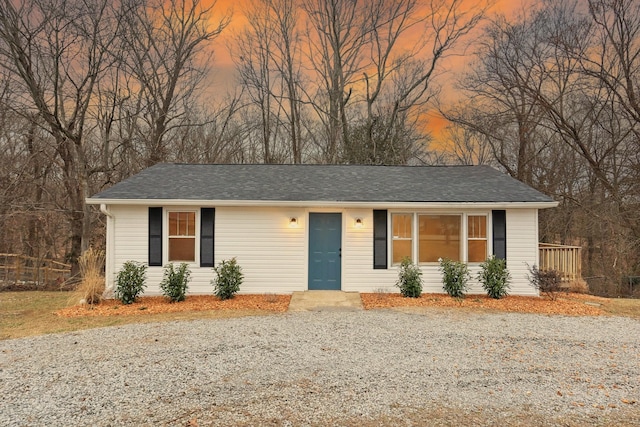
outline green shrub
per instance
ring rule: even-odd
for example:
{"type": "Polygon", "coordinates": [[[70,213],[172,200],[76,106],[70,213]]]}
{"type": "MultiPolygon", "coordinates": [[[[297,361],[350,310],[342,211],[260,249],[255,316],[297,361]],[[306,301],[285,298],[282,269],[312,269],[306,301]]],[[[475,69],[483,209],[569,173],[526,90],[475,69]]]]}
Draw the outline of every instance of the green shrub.
{"type": "Polygon", "coordinates": [[[191,273],[186,263],[182,263],[176,268],[174,268],[174,264],[170,263],[164,267],[164,272],[163,279],[160,285],[163,292],[163,295],[169,298],[171,302],[177,302],[185,300],[191,273]]]}
{"type": "Polygon", "coordinates": [[[395,285],[400,288],[401,294],[405,297],[417,298],[421,296],[422,290],[422,281],[421,277],[422,273],[417,265],[413,264],[409,257],[405,257],[402,261],[398,275],[398,280],[395,285]]]}
{"type": "Polygon", "coordinates": [[[443,288],[452,298],[464,298],[465,294],[468,289],[468,283],[470,276],[467,265],[465,263],[458,261],[453,261],[449,259],[439,259],[440,264],[439,269],[443,274],[443,288]]]}
{"type": "Polygon", "coordinates": [[[214,294],[222,300],[233,298],[235,294],[239,291],[243,280],[243,275],[241,271],[241,267],[237,264],[236,258],[232,258],[231,260],[223,260],[213,269],[216,274],[216,278],[211,282],[214,286],[214,294]]]}
{"type": "Polygon", "coordinates": [[[561,289],[562,276],[561,273],[556,270],[539,270],[537,266],[533,264],[533,267],[527,266],[529,271],[527,278],[532,286],[539,292],[547,296],[552,300],[556,300],[557,294],[561,289]]]}
{"type": "Polygon", "coordinates": [[[497,258],[495,256],[491,256],[480,265],[481,269],[478,273],[478,279],[481,283],[488,296],[495,299],[499,299],[508,295],[511,277],[506,265],[506,260],[497,258]]]}
{"type": "Polygon", "coordinates": [[[146,286],[146,265],[135,261],[126,261],[123,265],[121,270],[117,273],[115,290],[114,293],[115,297],[124,304],[129,304],[134,303],[139,294],[141,294],[146,286]]]}

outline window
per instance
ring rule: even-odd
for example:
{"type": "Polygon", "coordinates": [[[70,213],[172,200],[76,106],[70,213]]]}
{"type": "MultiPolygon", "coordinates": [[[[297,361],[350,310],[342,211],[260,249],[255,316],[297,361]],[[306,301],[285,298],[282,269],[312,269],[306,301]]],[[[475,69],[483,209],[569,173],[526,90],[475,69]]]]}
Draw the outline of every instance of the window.
{"type": "Polygon", "coordinates": [[[467,258],[468,262],[484,262],[487,257],[487,217],[483,215],[481,216],[475,216],[469,215],[467,223],[468,247],[468,254],[467,258]]]}
{"type": "Polygon", "coordinates": [[[195,262],[195,252],[196,232],[195,228],[196,220],[196,216],[195,212],[169,212],[168,248],[169,246],[168,257],[168,261],[195,262]]]}
{"type": "Polygon", "coordinates": [[[392,233],[393,237],[392,244],[392,263],[397,264],[401,262],[404,257],[413,258],[412,253],[412,226],[413,214],[392,214],[392,233]]]}
{"type": "Polygon", "coordinates": [[[447,258],[455,261],[459,261],[461,256],[461,246],[460,242],[461,228],[461,219],[460,215],[419,215],[419,263],[437,262],[439,258],[447,258]]]}

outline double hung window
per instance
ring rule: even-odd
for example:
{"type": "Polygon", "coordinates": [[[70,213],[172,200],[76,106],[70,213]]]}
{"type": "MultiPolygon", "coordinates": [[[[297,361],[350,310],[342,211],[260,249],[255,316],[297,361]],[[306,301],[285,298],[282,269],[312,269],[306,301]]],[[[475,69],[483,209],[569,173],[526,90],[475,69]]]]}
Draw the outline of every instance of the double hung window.
{"type": "Polygon", "coordinates": [[[406,257],[413,258],[413,231],[412,233],[413,214],[392,214],[392,233],[393,237],[392,242],[392,264],[398,264],[406,257]]]}
{"type": "Polygon", "coordinates": [[[484,262],[487,257],[487,216],[481,215],[469,215],[467,218],[467,262],[484,262]]]}
{"type": "Polygon", "coordinates": [[[168,237],[168,261],[195,262],[196,225],[196,212],[169,212],[168,237]]]}

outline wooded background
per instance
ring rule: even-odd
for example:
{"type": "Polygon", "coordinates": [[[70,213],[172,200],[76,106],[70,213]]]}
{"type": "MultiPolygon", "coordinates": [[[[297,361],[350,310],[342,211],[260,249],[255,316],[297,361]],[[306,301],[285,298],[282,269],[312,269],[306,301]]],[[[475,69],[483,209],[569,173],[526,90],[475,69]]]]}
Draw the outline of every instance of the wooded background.
{"type": "Polygon", "coordinates": [[[513,17],[489,14],[488,3],[457,0],[250,0],[231,11],[214,3],[191,0],[0,0],[0,252],[68,261],[76,267],[78,256],[91,245],[104,246],[104,220],[84,199],[157,162],[234,163],[453,164],[489,164],[553,197],[561,206],[541,212],[540,241],[583,246],[583,275],[602,293],[615,294],[630,276],[640,276],[640,2],[631,0],[543,1],[513,17]],[[234,62],[235,79],[217,91],[213,45],[222,36],[234,62]],[[429,120],[436,112],[448,119],[448,128],[435,140],[429,132],[429,120]],[[454,55],[464,55],[470,65],[461,73],[450,72],[454,55]],[[237,19],[243,24],[228,28],[237,19]]]}

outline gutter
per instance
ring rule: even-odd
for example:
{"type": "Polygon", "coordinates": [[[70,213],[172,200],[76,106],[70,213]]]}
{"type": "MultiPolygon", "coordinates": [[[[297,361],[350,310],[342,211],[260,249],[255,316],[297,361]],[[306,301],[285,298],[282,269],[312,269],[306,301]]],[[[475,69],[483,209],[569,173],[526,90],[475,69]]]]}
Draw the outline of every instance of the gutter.
{"type": "Polygon", "coordinates": [[[86,198],[86,204],[100,204],[142,206],[205,206],[228,207],[288,207],[311,208],[318,207],[334,208],[411,209],[448,209],[452,208],[499,209],[534,208],[540,209],[556,207],[559,203],[553,200],[536,202],[433,202],[364,202],[342,201],[293,201],[243,200],[208,200],[186,199],[100,199],[86,198]]]}
{"type": "Polygon", "coordinates": [[[115,228],[115,216],[109,210],[105,203],[100,203],[100,212],[104,214],[107,218],[106,239],[105,262],[105,290],[102,297],[109,298],[113,297],[113,293],[115,286],[115,267],[114,262],[115,240],[114,236],[115,228]]]}
{"type": "Polygon", "coordinates": [[[113,214],[109,211],[106,204],[102,203],[100,205],[100,212],[104,214],[108,217],[110,218],[114,218],[113,214]]]}

